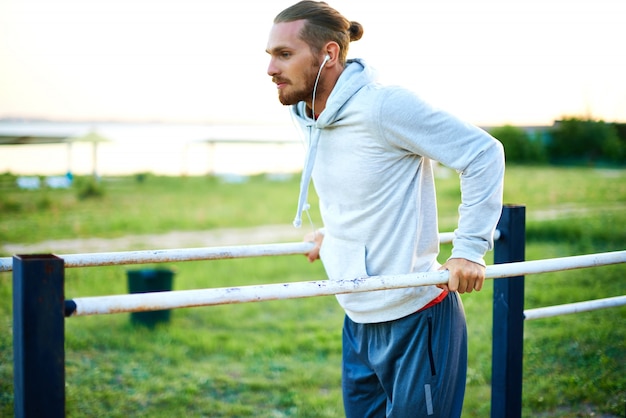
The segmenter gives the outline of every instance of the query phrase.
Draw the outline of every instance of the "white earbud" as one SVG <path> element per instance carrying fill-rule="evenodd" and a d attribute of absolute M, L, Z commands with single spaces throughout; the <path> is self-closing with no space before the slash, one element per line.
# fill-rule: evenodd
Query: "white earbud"
<path fill-rule="evenodd" d="M 330 59 L 330 57 L 327 53 L 324 58 L 321 64 L 320 65 L 320 72 L 321 70 Z"/>

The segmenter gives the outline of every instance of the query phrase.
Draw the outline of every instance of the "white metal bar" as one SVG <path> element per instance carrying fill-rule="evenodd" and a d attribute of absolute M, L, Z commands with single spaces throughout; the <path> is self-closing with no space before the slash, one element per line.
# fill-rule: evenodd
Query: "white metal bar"
<path fill-rule="evenodd" d="M 235 287 L 149 293 L 79 298 L 72 299 L 76 306 L 71 316 L 75 316 L 143 311 L 204 306 L 308 297 L 360 292 L 447 283 L 448 271 L 396 275 L 376 276 L 339 281 L 328 281 L 298 282 Z M 615 252 L 524 262 L 501 264 L 488 266 L 486 270 L 486 278 L 491 279 L 505 277 L 512 277 L 538 273 L 622 263 L 626 262 L 626 251 Z"/>
<path fill-rule="evenodd" d="M 304 254 L 312 249 L 313 244 L 309 242 L 299 242 L 295 243 L 269 244 L 236 246 L 213 247 L 178 249 L 151 250 L 135 251 L 80 254 L 57 255 L 65 261 L 65 268 L 134 264 L 158 263 L 205 260 L 230 259 L 239 258 L 286 255 Z M 12 257 L 0 258 L 0 271 L 12 271 Z"/>
<path fill-rule="evenodd" d="M 252 302 L 332 295 L 336 294 L 407 287 L 418 285 L 446 283 L 448 272 L 440 272 L 398 276 L 381 276 L 339 281 L 324 280 L 320 281 L 284 283 L 248 286 L 148 293 L 79 298 L 72 299 L 76 305 L 75 316 L 181 308 Z"/>
<path fill-rule="evenodd" d="M 556 316 L 568 314 L 572 314 L 602 309 L 622 306 L 626 305 L 626 295 L 622 296 L 608 298 L 574 303 L 545 307 L 527 310 L 524 311 L 524 316 L 525 320 L 531 320 Z"/>
<path fill-rule="evenodd" d="M 626 250 L 575 256 L 513 263 L 496 264 L 488 267 L 486 273 L 487 278 L 498 278 L 513 277 L 541 273 L 592 267 L 614 264 L 626 263 Z"/>
<path fill-rule="evenodd" d="M 439 234 L 439 238 L 440 244 L 443 244 L 452 243 L 454 236 L 454 232 L 442 232 Z"/>
<path fill-rule="evenodd" d="M 440 244 L 445 244 L 452 243 L 455 235 L 454 232 L 440 232 L 439 235 L 439 240 Z M 500 237 L 501 234 L 499 230 L 496 229 L 494 232 L 494 241 L 497 241 Z"/>
<path fill-rule="evenodd" d="M 75 254 L 63 254 L 57 256 L 65 260 L 65 268 L 86 267 L 114 265 L 157 263 L 208 260 L 285 255 L 302 254 L 308 252 L 314 244 L 305 242 L 297 242 L 295 243 L 270 244 L 235 246 L 153 250 Z M 0 262 L 0 272 L 7 271 L 12 271 L 12 257 L 1 257 Z M 440 236 L 440 243 L 451 243 L 454 236 L 454 232 L 442 232 Z M 496 230 L 494 237 L 498 239 L 500 233 Z"/>

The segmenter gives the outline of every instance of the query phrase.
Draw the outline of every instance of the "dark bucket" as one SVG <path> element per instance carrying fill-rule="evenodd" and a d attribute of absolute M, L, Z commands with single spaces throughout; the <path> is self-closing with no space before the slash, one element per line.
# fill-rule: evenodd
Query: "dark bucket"
<path fill-rule="evenodd" d="M 174 271 L 167 269 L 142 269 L 140 270 L 131 270 L 127 271 L 128 285 L 129 293 L 133 294 L 142 293 L 168 291 L 172 291 Z M 156 310 L 158 311 L 138 312 L 131 312 L 131 323 L 146 326 L 152 328 L 159 323 L 167 323 L 170 319 L 170 310 Z"/>

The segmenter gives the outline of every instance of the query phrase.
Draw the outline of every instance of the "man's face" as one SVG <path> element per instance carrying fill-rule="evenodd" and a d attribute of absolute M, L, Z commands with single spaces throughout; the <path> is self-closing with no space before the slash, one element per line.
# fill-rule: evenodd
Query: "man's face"
<path fill-rule="evenodd" d="M 311 52 L 310 48 L 298 35 L 304 24 L 304 20 L 274 24 L 270 32 L 266 51 L 271 57 L 267 72 L 272 77 L 272 81 L 277 85 L 279 100 L 284 105 L 292 105 L 302 101 L 311 103 L 315 80 L 319 66 L 317 60 Z"/>

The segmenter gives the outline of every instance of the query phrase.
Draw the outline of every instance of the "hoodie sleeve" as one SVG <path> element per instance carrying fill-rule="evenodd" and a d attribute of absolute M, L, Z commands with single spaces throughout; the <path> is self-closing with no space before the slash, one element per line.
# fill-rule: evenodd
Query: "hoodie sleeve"
<path fill-rule="evenodd" d="M 379 105 L 373 118 L 377 123 L 380 135 L 392 146 L 436 161 L 457 171 L 460 175 L 461 195 L 458 226 L 455 233 L 451 258 L 464 258 L 485 265 L 483 257 L 486 251 L 493 248 L 493 235 L 501 213 L 504 170 L 505 164 L 502 144 L 480 128 L 464 122 L 446 112 L 433 108 L 410 91 L 399 88 L 391 88 L 381 92 L 384 96 L 377 101 Z"/>

